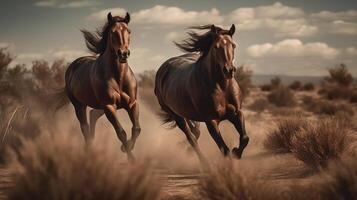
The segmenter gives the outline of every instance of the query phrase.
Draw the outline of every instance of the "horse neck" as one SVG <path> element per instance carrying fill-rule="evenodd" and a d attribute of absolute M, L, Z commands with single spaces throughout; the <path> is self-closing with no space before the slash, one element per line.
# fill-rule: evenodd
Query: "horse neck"
<path fill-rule="evenodd" d="M 218 66 L 218 62 L 216 61 L 215 56 L 212 55 L 211 49 L 208 53 L 201 58 L 199 60 L 197 63 L 198 67 L 197 68 L 197 73 L 198 78 L 202 79 L 203 76 L 205 80 L 205 83 L 207 83 L 212 86 L 217 86 L 217 83 L 222 89 L 226 88 L 227 82 L 223 77 L 221 72 Z"/>

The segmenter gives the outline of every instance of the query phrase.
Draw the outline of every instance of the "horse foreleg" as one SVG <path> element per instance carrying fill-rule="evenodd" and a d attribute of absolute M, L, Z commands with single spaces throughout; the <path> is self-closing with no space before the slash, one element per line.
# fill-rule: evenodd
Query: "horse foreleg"
<path fill-rule="evenodd" d="M 229 155 L 229 149 L 225 142 L 224 141 L 221 135 L 220 131 L 218 127 L 218 122 L 214 120 L 213 120 L 206 122 L 206 125 L 209 132 L 211 136 L 214 140 L 220 150 L 223 154 L 225 156 Z"/>
<path fill-rule="evenodd" d="M 132 134 L 131 138 L 128 142 L 128 147 L 131 151 L 133 149 L 135 144 L 136 140 L 140 134 L 141 130 L 141 128 L 139 122 L 139 105 L 140 104 L 136 103 L 126 111 L 128 111 L 128 114 L 133 126 L 132 127 Z"/>
<path fill-rule="evenodd" d="M 113 126 L 119 139 L 122 143 L 123 146 L 122 151 L 127 153 L 128 159 L 131 161 L 135 160 L 134 159 L 134 157 L 128 147 L 127 136 L 125 131 L 119 122 L 116 116 L 116 110 L 115 106 L 111 105 L 106 105 L 104 109 L 104 112 L 107 118 Z"/>
<path fill-rule="evenodd" d="M 177 116 L 176 115 L 175 120 L 176 122 L 178 127 L 183 131 L 186 137 L 190 144 L 193 148 L 197 154 L 203 166 L 207 167 L 208 165 L 207 161 L 203 155 L 198 145 L 196 137 L 191 133 L 189 126 L 184 118 Z"/>
<path fill-rule="evenodd" d="M 93 109 L 89 112 L 90 117 L 89 117 L 90 133 L 91 137 L 94 138 L 95 136 L 95 129 L 97 120 L 104 114 L 104 111 L 103 110 Z"/>
<path fill-rule="evenodd" d="M 238 110 L 236 115 L 233 115 L 228 118 L 231 123 L 233 123 L 237 131 L 239 132 L 240 136 L 240 143 L 238 148 L 234 148 L 233 147 L 232 152 L 239 160 L 242 156 L 243 151 L 248 144 L 249 140 L 249 138 L 246 132 L 244 116 L 241 110 Z"/>

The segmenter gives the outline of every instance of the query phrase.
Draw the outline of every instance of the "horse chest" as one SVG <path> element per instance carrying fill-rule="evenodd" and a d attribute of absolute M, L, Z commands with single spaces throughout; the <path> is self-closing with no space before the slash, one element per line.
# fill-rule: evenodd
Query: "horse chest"
<path fill-rule="evenodd" d="M 213 110 L 213 114 L 214 112 L 218 119 L 219 118 L 223 118 L 228 114 L 226 113 L 234 112 L 234 108 L 237 106 L 232 104 L 234 103 L 229 101 L 230 97 L 230 94 L 224 91 L 220 90 L 216 90 L 213 94 L 212 96 L 213 102 L 212 100 L 213 105 L 211 107 Z M 232 109 L 233 107 L 233 111 Z"/>

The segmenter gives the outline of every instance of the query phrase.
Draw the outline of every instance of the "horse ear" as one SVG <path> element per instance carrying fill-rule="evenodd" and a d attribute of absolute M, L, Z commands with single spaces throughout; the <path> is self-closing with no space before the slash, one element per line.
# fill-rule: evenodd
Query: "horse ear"
<path fill-rule="evenodd" d="M 234 36 L 233 35 L 235 32 L 235 26 L 233 23 L 228 33 L 230 36 Z"/>
<path fill-rule="evenodd" d="M 211 26 L 211 32 L 215 33 L 216 35 L 218 33 L 217 29 L 213 23 Z"/>
<path fill-rule="evenodd" d="M 107 16 L 107 18 L 108 22 L 112 22 L 113 17 L 112 16 L 111 12 L 109 12 Z"/>
<path fill-rule="evenodd" d="M 127 25 L 130 21 L 130 15 L 127 11 L 126 14 L 126 15 L 124 19 L 124 21 Z"/>

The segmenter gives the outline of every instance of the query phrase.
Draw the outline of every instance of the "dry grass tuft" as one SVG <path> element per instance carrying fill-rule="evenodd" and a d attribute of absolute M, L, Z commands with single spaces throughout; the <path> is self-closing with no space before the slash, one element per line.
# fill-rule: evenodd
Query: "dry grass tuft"
<path fill-rule="evenodd" d="M 293 138 L 296 134 L 299 134 L 301 130 L 307 126 L 309 126 L 307 122 L 301 118 L 292 117 L 294 118 L 289 118 L 281 120 L 276 124 L 277 128 L 268 134 L 266 139 L 264 143 L 264 147 L 269 150 L 276 153 L 290 153 L 292 152 L 294 147 L 293 146 L 292 142 Z"/>
<path fill-rule="evenodd" d="M 286 87 L 282 86 L 280 86 L 273 90 L 272 90 L 268 96 L 268 98 L 269 102 L 279 107 L 287 107 L 296 105 L 296 101 L 294 95 L 290 89 Z"/>
<path fill-rule="evenodd" d="M 351 116 L 355 113 L 354 112 L 353 108 L 349 105 L 345 103 L 341 103 L 328 101 L 324 100 L 319 100 L 321 101 L 317 101 L 309 105 L 307 108 L 317 114 L 331 115 L 331 116 L 338 115 L 342 113 L 344 113 L 347 115 Z"/>
<path fill-rule="evenodd" d="M 289 85 L 289 87 L 290 89 L 295 90 L 300 90 L 302 87 L 302 85 L 300 81 L 295 81 L 293 82 Z"/>
<path fill-rule="evenodd" d="M 329 166 L 325 176 L 320 186 L 321 193 L 324 198 L 322 199 L 331 200 L 338 200 L 353 199 L 357 199 L 357 162 L 356 158 L 351 158 L 346 160 L 339 162 L 334 163 Z"/>
<path fill-rule="evenodd" d="M 330 118 L 331 119 L 326 119 L 316 122 L 304 127 L 299 133 L 294 135 L 292 139 L 292 151 L 297 158 L 302 161 L 309 166 L 317 170 L 326 168 L 330 161 L 340 159 L 342 155 L 348 147 L 347 137 L 350 131 L 347 124 L 341 121 L 336 119 Z"/>
<path fill-rule="evenodd" d="M 299 117 L 297 118 L 292 118 L 279 121 L 276 129 L 269 133 L 265 141 L 264 146 L 269 150 L 278 153 L 293 153 L 298 159 L 302 161 L 313 169 L 318 170 L 326 168 L 329 162 L 333 160 L 339 160 L 341 157 L 347 150 L 349 146 L 348 136 L 350 132 L 350 127 L 349 123 L 338 119 L 339 118 L 332 118 L 324 119 L 314 122 L 309 122 Z"/>
<path fill-rule="evenodd" d="M 209 172 L 206 176 L 200 180 L 198 187 L 197 192 L 199 196 L 197 199 L 217 200 L 233 200 L 240 199 L 244 200 L 253 199 L 280 199 L 276 197 L 280 196 L 277 191 L 274 191 L 270 185 L 258 180 L 250 175 L 248 175 L 235 167 L 233 162 L 229 160 L 222 163 L 218 166 Z"/>
<path fill-rule="evenodd" d="M 354 90 L 351 94 L 350 98 L 350 102 L 353 103 L 357 103 L 357 90 Z"/>
<path fill-rule="evenodd" d="M 309 82 L 305 84 L 304 85 L 302 89 L 305 91 L 311 91 L 315 89 L 315 87 L 313 83 Z"/>
<path fill-rule="evenodd" d="M 262 91 L 270 91 L 272 88 L 270 84 L 263 84 L 265 85 L 261 85 L 260 88 Z"/>
<path fill-rule="evenodd" d="M 130 165 L 119 163 L 118 154 L 107 151 L 104 144 L 100 147 L 92 147 L 84 148 L 79 141 L 67 136 L 41 136 L 33 141 L 25 141 L 23 147 L 18 154 L 13 153 L 12 159 L 8 165 L 14 185 L 7 192 L 9 200 L 24 199 L 55 199 L 59 200 L 72 199 L 135 199 L 139 200 L 146 199 L 158 199 L 160 188 L 153 177 L 150 174 L 150 167 L 145 163 Z"/>
<path fill-rule="evenodd" d="M 251 77 L 253 73 L 251 70 L 246 67 L 246 66 L 243 65 L 238 67 L 236 72 L 235 73 L 234 77 L 238 83 L 243 95 L 243 97 L 247 97 L 245 96 L 249 95 L 250 91 L 249 91 L 252 86 L 252 82 Z"/>
<path fill-rule="evenodd" d="M 257 99 L 252 103 L 248 106 L 248 109 L 252 110 L 256 112 L 260 112 L 259 113 L 263 111 L 268 108 L 270 104 L 269 103 L 267 99 L 265 98 L 260 98 L 258 99 Z"/>

